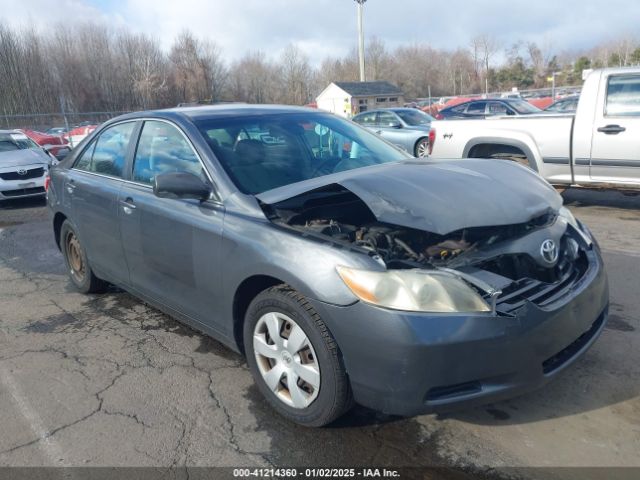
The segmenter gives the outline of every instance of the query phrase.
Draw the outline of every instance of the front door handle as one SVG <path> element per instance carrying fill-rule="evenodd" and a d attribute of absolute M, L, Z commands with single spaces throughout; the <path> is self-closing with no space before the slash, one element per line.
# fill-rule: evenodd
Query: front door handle
<path fill-rule="evenodd" d="M 127 197 L 124 201 L 120 201 L 123 208 L 124 213 L 128 215 L 132 214 L 136 207 L 131 197 Z"/>
<path fill-rule="evenodd" d="M 68 194 L 72 195 L 73 194 L 76 187 L 76 186 L 73 182 L 73 180 L 70 180 L 66 185 L 66 189 L 68 193 Z"/>
<path fill-rule="evenodd" d="M 598 128 L 597 131 L 609 135 L 615 135 L 619 133 L 623 132 L 627 129 L 623 127 L 618 125 L 606 125 L 606 126 Z"/>
<path fill-rule="evenodd" d="M 377 130 L 375 133 L 379 135 L 383 132 L 381 130 Z"/>

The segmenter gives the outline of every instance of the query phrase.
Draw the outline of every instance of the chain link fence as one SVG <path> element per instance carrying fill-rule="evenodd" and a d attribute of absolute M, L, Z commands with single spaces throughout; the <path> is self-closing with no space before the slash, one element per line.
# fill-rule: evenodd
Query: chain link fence
<path fill-rule="evenodd" d="M 0 129 L 22 129 L 35 130 L 41 132 L 45 132 L 52 128 L 62 128 L 69 130 L 79 126 L 94 125 L 100 124 L 110 119 L 125 113 L 130 113 L 127 111 L 111 111 L 109 112 L 95 112 L 73 113 L 64 112 L 56 113 L 38 113 L 11 115 L 0 115 Z"/>

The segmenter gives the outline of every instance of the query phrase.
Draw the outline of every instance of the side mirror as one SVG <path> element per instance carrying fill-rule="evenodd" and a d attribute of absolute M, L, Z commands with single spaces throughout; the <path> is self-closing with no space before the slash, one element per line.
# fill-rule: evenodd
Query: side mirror
<path fill-rule="evenodd" d="M 156 175 L 154 181 L 153 191 L 156 196 L 162 198 L 189 198 L 203 201 L 209 198 L 212 192 L 212 188 L 200 178 L 194 174 L 183 172 L 169 172 Z"/>

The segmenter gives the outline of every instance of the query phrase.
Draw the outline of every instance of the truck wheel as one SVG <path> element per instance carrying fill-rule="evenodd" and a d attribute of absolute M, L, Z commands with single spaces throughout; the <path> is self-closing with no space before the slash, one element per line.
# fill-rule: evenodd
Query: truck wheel
<path fill-rule="evenodd" d="M 270 404 L 279 414 L 292 421 L 305 426 L 316 427 L 327 425 L 346 412 L 352 406 L 352 396 L 348 377 L 336 342 L 322 319 L 303 296 L 286 285 L 279 285 L 263 291 L 250 304 L 245 319 L 243 336 L 248 364 L 258 388 Z"/>

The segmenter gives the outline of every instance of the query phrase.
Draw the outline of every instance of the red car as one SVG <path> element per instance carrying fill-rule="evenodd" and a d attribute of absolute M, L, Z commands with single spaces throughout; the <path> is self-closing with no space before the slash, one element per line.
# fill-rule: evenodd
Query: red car
<path fill-rule="evenodd" d="M 25 129 L 20 130 L 31 139 L 50 153 L 59 160 L 65 157 L 71 150 L 67 140 L 61 136 L 51 135 L 33 130 Z"/>

